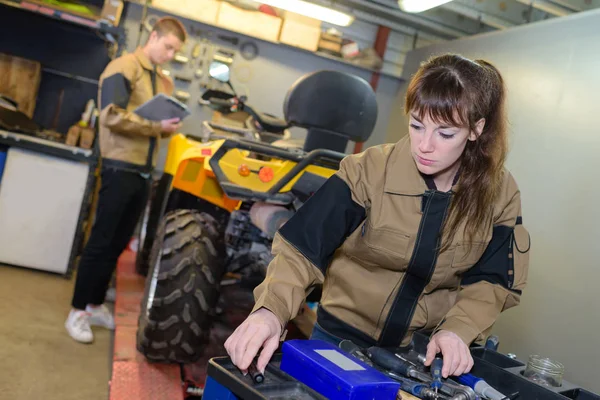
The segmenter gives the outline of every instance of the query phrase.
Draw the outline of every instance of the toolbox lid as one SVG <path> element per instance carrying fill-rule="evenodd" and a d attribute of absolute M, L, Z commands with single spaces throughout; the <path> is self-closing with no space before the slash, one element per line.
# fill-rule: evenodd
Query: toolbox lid
<path fill-rule="evenodd" d="M 366 399 L 395 400 L 400 387 L 400 383 L 388 377 L 378 370 L 366 364 L 331 344 L 320 340 L 292 340 L 283 343 L 282 351 L 281 370 L 323 395 L 329 399 L 360 400 Z"/>

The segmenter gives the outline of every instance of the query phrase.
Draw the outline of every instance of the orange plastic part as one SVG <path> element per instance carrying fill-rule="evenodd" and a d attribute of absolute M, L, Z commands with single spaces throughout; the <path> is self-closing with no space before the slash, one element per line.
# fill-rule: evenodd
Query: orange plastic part
<path fill-rule="evenodd" d="M 273 180 L 274 176 L 274 172 L 272 168 L 270 167 L 261 167 L 259 171 L 259 178 L 263 183 L 267 183 Z"/>
<path fill-rule="evenodd" d="M 224 193 L 215 177 L 213 172 L 204 168 L 204 158 L 186 159 L 181 163 L 173 180 L 173 188 L 181 190 L 208 201 L 213 204 L 230 212 L 236 209 L 239 204 L 239 201 L 231 199 Z"/>
<path fill-rule="evenodd" d="M 245 177 L 249 176 L 251 172 L 249 167 L 245 164 L 241 164 L 238 169 L 238 171 L 239 175 Z"/>

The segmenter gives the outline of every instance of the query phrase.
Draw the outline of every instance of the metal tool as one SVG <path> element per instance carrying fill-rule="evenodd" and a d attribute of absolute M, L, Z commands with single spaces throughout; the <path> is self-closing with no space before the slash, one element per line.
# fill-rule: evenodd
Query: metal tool
<path fill-rule="evenodd" d="M 174 97 L 179 100 L 184 102 L 188 100 L 191 96 L 190 93 L 182 90 L 179 90 L 174 93 Z"/>
<path fill-rule="evenodd" d="M 401 360 L 407 362 L 412 365 L 417 366 L 414 362 L 406 358 L 400 354 L 398 353 L 394 353 L 395 356 Z"/>
<path fill-rule="evenodd" d="M 192 53 L 192 58 L 195 59 L 199 57 L 201 53 L 201 45 L 200 43 L 196 43 L 193 48 Z"/>
<path fill-rule="evenodd" d="M 189 62 L 189 58 L 181 54 L 176 54 L 173 60 L 176 62 L 183 64 L 187 64 Z"/>
<path fill-rule="evenodd" d="M 494 335 L 492 335 L 487 338 L 484 346 L 486 349 L 490 349 L 496 351 L 498 350 L 499 344 L 499 340 L 498 336 Z"/>
<path fill-rule="evenodd" d="M 358 345 L 349 340 L 342 340 L 339 344 L 339 348 L 363 362 L 369 365 L 373 366 L 372 362 L 369 358 Z"/>
<path fill-rule="evenodd" d="M 255 383 L 258 384 L 262 383 L 265 379 L 263 374 L 259 371 L 258 370 L 254 361 L 253 361 L 248 368 L 248 372 Z"/>
<path fill-rule="evenodd" d="M 451 396 L 451 400 L 477 400 L 477 396 L 474 391 L 470 388 L 454 382 L 450 380 L 446 380 L 441 386 L 440 391 L 445 394 Z"/>
<path fill-rule="evenodd" d="M 231 45 L 237 46 L 239 43 L 239 38 L 238 38 L 234 36 L 219 35 L 216 37 L 221 40 L 233 44 Z"/>
<path fill-rule="evenodd" d="M 406 392 L 425 400 L 439 400 L 447 398 L 446 396 L 443 396 L 437 393 L 433 390 L 429 388 L 426 384 L 409 379 L 390 372 L 384 372 L 385 374 L 398 381 L 402 383 L 401 389 Z"/>
<path fill-rule="evenodd" d="M 416 360 L 421 364 L 425 364 L 426 360 L 426 355 L 419 353 L 416 351 L 412 349 L 408 352 L 408 356 L 410 359 L 414 359 Z"/>
<path fill-rule="evenodd" d="M 254 59 L 258 56 L 259 50 L 257 45 L 253 42 L 244 42 L 240 47 L 240 53 L 244 59 L 250 61 Z"/>
<path fill-rule="evenodd" d="M 470 388 L 466 386 L 456 383 L 451 380 L 447 380 L 439 387 L 439 391 L 447 395 L 452 396 L 452 400 L 476 400 L 477 397 L 474 391 Z M 415 351 L 411 350 L 408 355 L 411 358 L 417 359 L 420 363 L 424 364 L 426 360 L 426 356 Z M 439 370 L 441 375 L 442 366 L 440 366 Z M 434 379 L 430 376 L 429 380 L 430 382 Z M 431 367 L 433 369 L 433 361 Z"/>
<path fill-rule="evenodd" d="M 174 76 L 174 79 L 177 80 L 188 83 L 190 83 L 193 81 L 193 77 L 188 75 L 180 74 Z"/>
<path fill-rule="evenodd" d="M 471 374 L 464 374 L 458 377 L 458 381 L 462 384 L 471 388 L 475 391 L 476 395 L 492 400 L 507 400 L 513 398 L 514 395 L 518 396 L 518 392 L 510 396 L 506 396 L 495 389 L 485 381 L 481 378 L 479 378 Z"/>
<path fill-rule="evenodd" d="M 432 377 L 431 387 L 435 392 L 437 394 L 442 385 L 442 376 L 443 360 L 436 357 L 433 361 L 430 369 Z"/>
<path fill-rule="evenodd" d="M 400 359 L 394 355 L 394 353 L 384 349 L 376 347 L 371 347 L 366 350 L 369 357 L 373 362 L 373 363 L 390 371 L 407 377 L 416 379 L 420 381 L 429 383 L 432 379 L 429 375 L 421 371 L 417 370 L 415 366 L 407 362 Z"/>

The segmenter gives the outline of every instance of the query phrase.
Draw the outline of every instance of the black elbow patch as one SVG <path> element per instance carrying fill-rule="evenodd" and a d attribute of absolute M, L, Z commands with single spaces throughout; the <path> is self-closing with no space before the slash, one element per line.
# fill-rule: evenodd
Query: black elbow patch
<path fill-rule="evenodd" d="M 486 281 L 491 283 L 500 285 L 521 295 L 521 291 L 512 289 L 514 282 L 514 228 L 500 225 L 493 228 L 493 234 L 492 238 L 480 260 L 470 269 L 463 275 L 462 284 L 467 285 L 482 281 Z"/>
<path fill-rule="evenodd" d="M 100 108 L 103 109 L 109 105 L 113 104 L 121 108 L 126 109 L 130 99 L 132 89 L 131 87 L 131 83 L 125 76 L 120 73 L 117 73 L 109 77 L 103 79 L 101 89 L 101 100 Z"/>
<path fill-rule="evenodd" d="M 355 231 L 366 216 L 364 208 L 353 201 L 351 191 L 347 184 L 340 178 L 334 175 L 300 208 L 288 222 L 281 227 L 279 233 L 301 253 L 324 273 L 331 261 L 335 252 L 350 234 Z"/>

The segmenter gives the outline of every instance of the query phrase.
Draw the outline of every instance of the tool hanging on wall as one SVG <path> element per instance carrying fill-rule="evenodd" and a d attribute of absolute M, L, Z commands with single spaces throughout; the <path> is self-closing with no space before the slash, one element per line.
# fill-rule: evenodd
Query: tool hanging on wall
<path fill-rule="evenodd" d="M 240 53 L 243 58 L 249 61 L 250 61 L 254 59 L 258 56 L 259 52 L 258 46 L 253 42 L 247 41 L 249 42 L 244 42 L 240 47 Z"/>
<path fill-rule="evenodd" d="M 187 83 L 191 83 L 193 80 L 193 76 L 192 76 L 180 74 L 179 75 L 175 75 L 174 78 L 176 80 Z"/>
<path fill-rule="evenodd" d="M 192 53 L 192 57 L 193 59 L 197 59 L 200 56 L 201 52 L 201 45 L 200 43 L 196 43 L 193 48 Z"/>
<path fill-rule="evenodd" d="M 232 45 L 237 46 L 239 43 L 239 38 L 234 36 L 220 35 L 216 36 L 221 40 L 225 42 L 231 43 Z"/>
<path fill-rule="evenodd" d="M 185 102 L 187 102 L 190 98 L 191 97 L 190 93 L 182 90 L 179 90 L 174 93 L 174 97 L 179 100 Z"/>
<path fill-rule="evenodd" d="M 178 63 L 182 64 L 186 64 L 189 63 L 189 59 L 188 57 L 181 54 L 176 54 L 173 60 Z"/>

